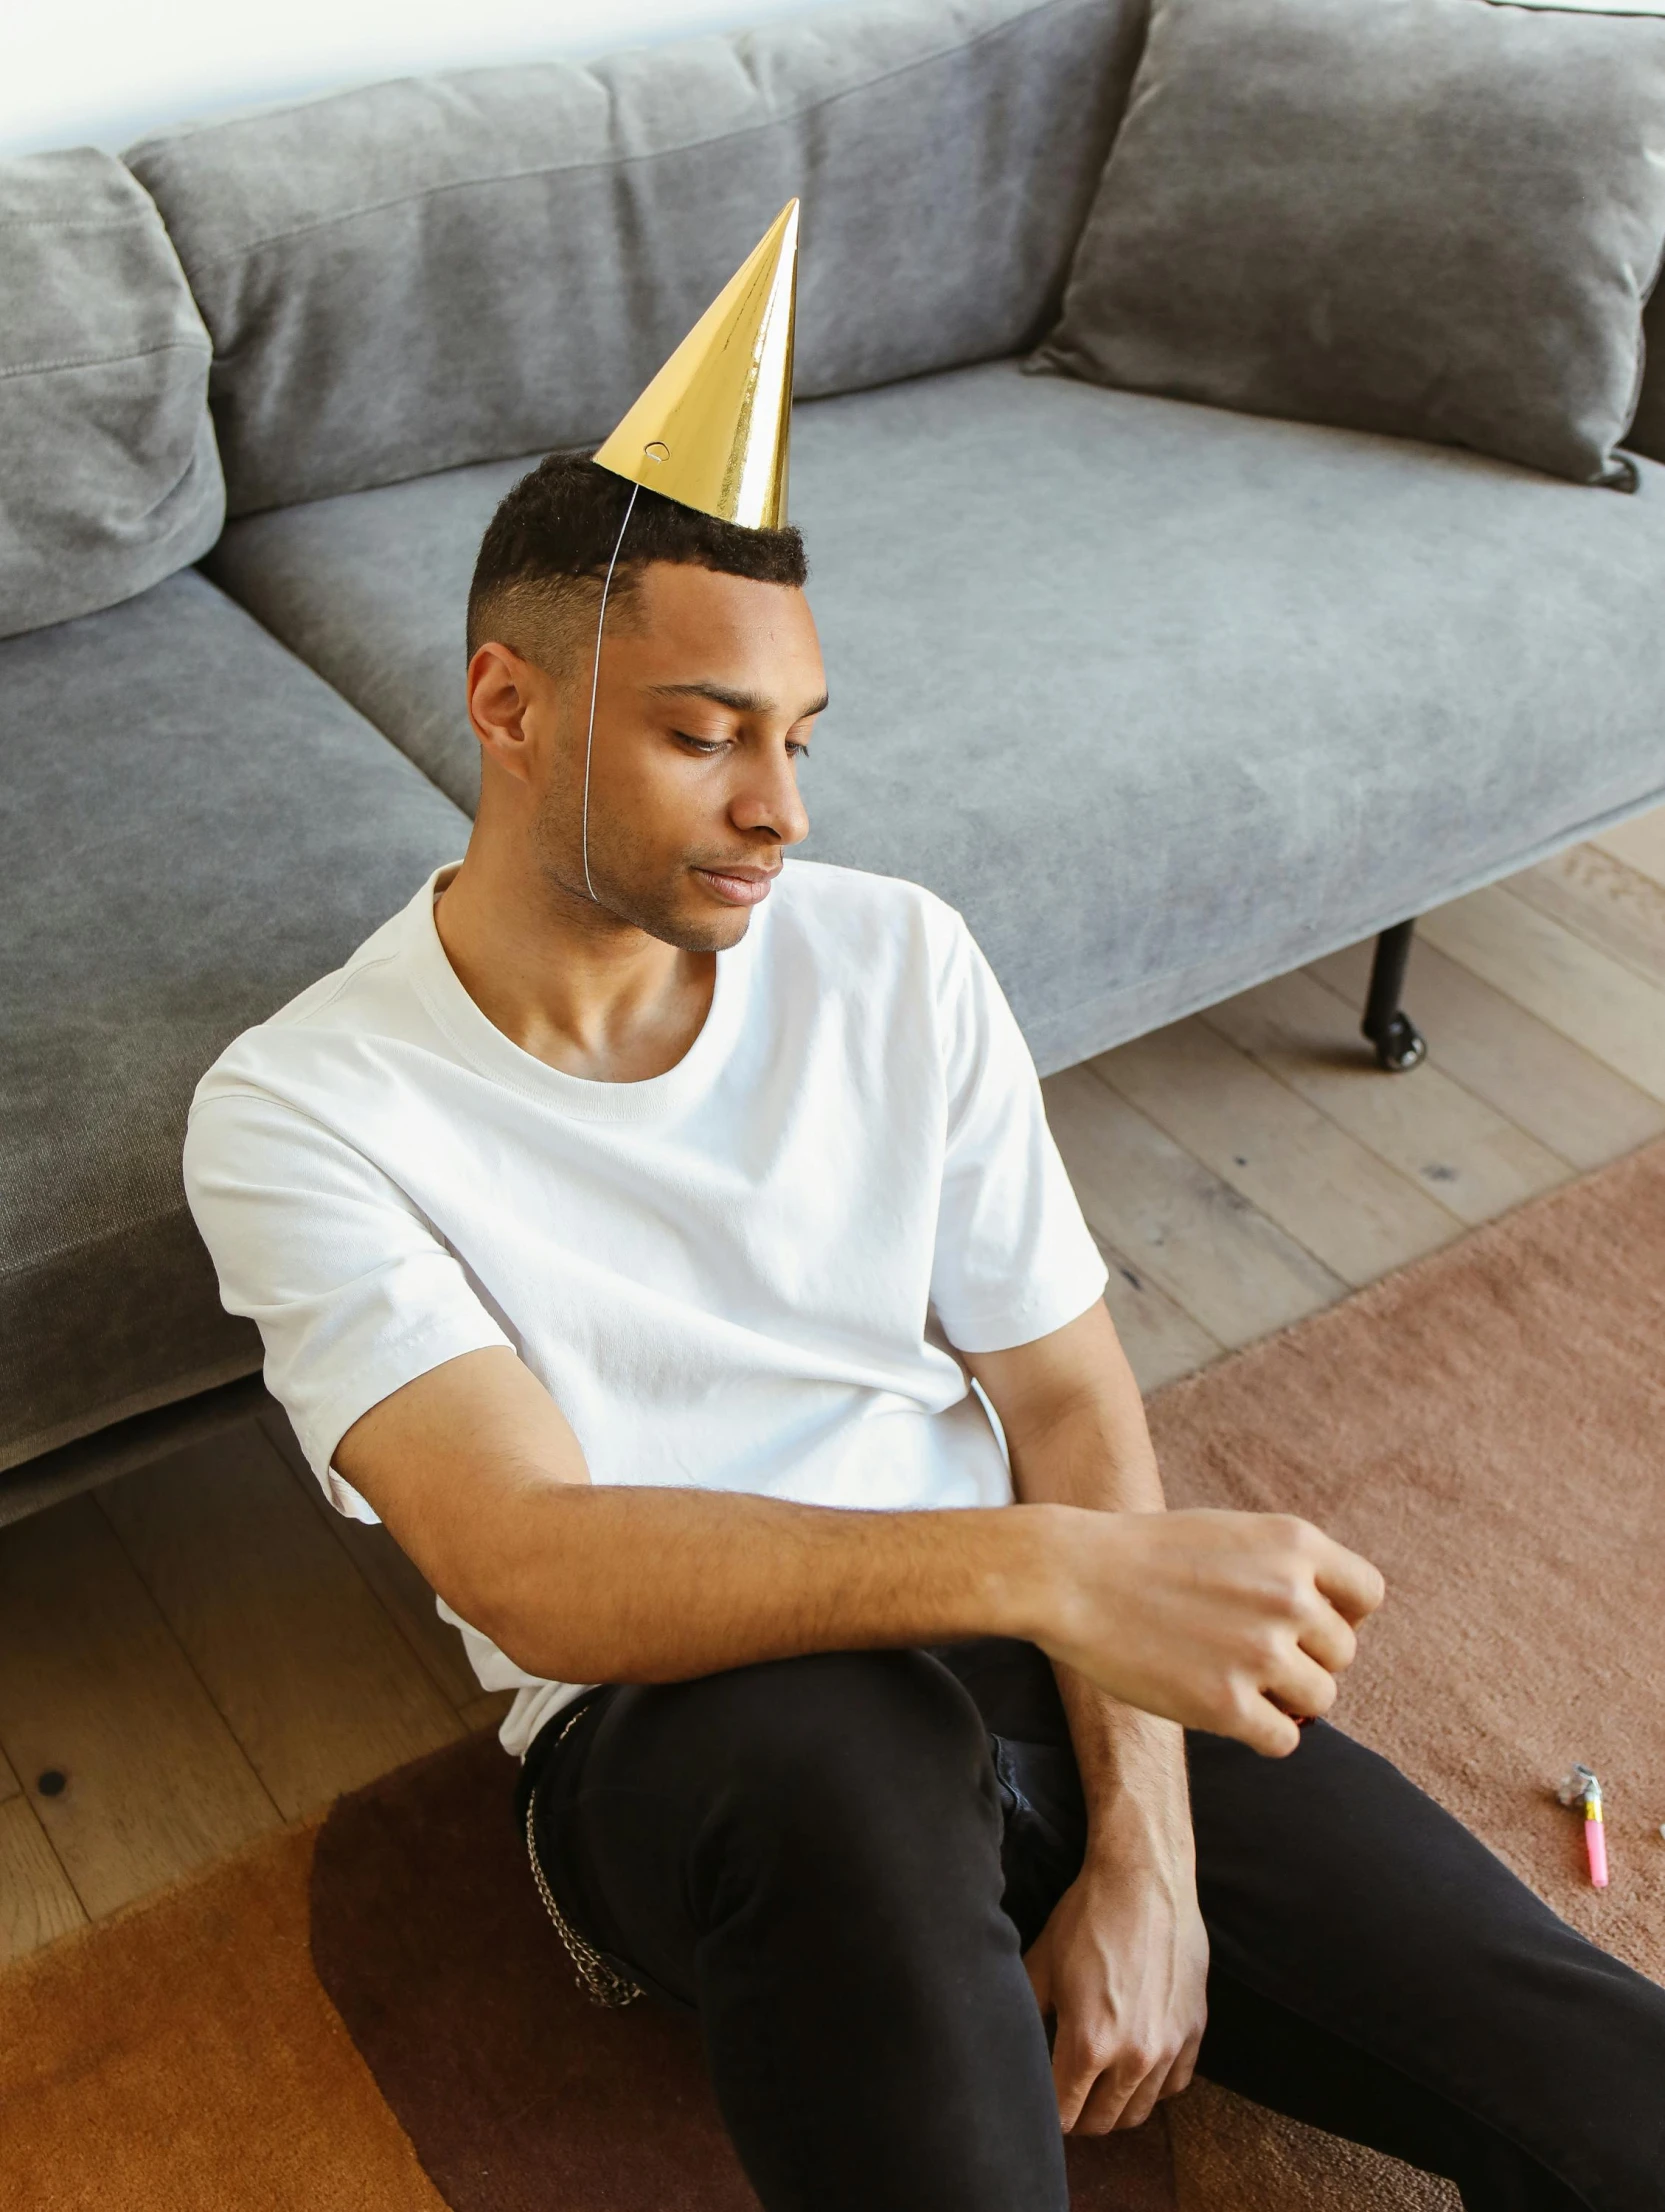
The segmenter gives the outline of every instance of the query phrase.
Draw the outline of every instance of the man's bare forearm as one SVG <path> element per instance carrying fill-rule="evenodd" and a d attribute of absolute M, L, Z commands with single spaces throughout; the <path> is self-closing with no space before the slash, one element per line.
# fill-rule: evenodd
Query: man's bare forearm
<path fill-rule="evenodd" d="M 461 1354 L 381 1400 L 340 1439 L 333 1460 L 449 1604 L 531 1674 L 564 1680 L 673 1681 L 762 1660 L 836 1649 L 907 1647 L 995 1634 L 1027 1638 L 1118 1701 L 1279 1752 L 1296 1740 L 1288 1713 L 1327 1710 L 1334 1669 L 1351 1659 L 1351 1627 L 1380 1597 L 1375 1570 L 1303 1523 L 1258 1515 L 1105 1510 L 1071 1501 L 1102 1451 L 1057 1429 L 1060 1499 L 986 1509 L 862 1512 L 714 1491 L 592 1484 L 576 1436 L 537 1379 L 505 1348 Z"/>
<path fill-rule="evenodd" d="M 706 1491 L 574 1484 L 527 1493 L 512 1544 L 485 1578 L 468 1617 L 531 1674 L 567 1680 L 659 1682 L 685 1679 L 753 1662 L 826 1650 L 918 1646 L 988 1634 L 1037 1635 L 1063 1540 L 1048 1509 L 860 1512 Z"/>
<path fill-rule="evenodd" d="M 1099 1512 L 1162 1511 L 1165 1498 L 1138 1387 L 1106 1311 L 1100 1306 L 1059 1335 L 1059 1348 L 1079 1334 L 1080 1344 L 1068 1346 L 1083 1387 L 1069 1389 L 1061 1372 L 1052 1403 L 1017 1404 L 1009 1438 L 1015 1489 L 1021 1500 L 1062 1504 Z M 1185 1804 L 1183 1745 L 1177 1726 L 1119 1702 L 1056 1660 L 1054 1664 L 1082 1779 L 1091 1839 L 1102 1824 L 1146 1819 L 1162 1832 L 1151 1840 L 1189 1849 Z M 978 1363 L 998 1389 L 1001 1380 L 999 1355 Z"/>
<path fill-rule="evenodd" d="M 334 1462 L 382 1514 L 394 1536 L 454 1609 L 530 1673 L 561 1680 L 672 1681 L 759 1660 L 827 1649 L 905 1646 L 990 1633 L 1037 1634 L 1059 1547 L 1047 1528 L 1053 1512 L 986 1511 L 854 1512 L 720 1491 L 594 1484 L 576 1436 L 545 1389 L 507 1349 L 465 1354 L 424 1375 L 371 1410 L 339 1441 Z"/>
<path fill-rule="evenodd" d="M 1109 1695 L 1068 1666 L 1053 1661 L 1081 1776 L 1088 1821 L 1087 1855 L 1090 1860 L 1102 1850 L 1116 1864 L 1124 1862 L 1128 1848 L 1139 1845 L 1190 1864 L 1193 1849 L 1182 1729 L 1174 1722 L 1140 1710 Z"/>

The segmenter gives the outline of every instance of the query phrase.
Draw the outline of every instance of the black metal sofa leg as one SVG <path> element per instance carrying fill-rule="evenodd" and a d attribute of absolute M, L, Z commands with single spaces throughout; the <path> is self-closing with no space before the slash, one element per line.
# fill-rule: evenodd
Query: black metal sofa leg
<path fill-rule="evenodd" d="M 1361 1026 L 1363 1034 L 1374 1046 L 1380 1066 L 1390 1072 L 1407 1072 L 1426 1058 L 1427 1044 L 1400 1004 L 1415 924 L 1414 917 L 1379 933 L 1375 951 L 1366 1006 Z"/>

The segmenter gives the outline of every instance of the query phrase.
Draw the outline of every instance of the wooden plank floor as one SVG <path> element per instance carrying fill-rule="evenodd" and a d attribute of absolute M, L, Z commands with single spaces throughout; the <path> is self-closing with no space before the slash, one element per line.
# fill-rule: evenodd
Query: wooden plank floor
<path fill-rule="evenodd" d="M 1404 1078 L 1381 1075 L 1356 1033 L 1371 948 L 1360 945 L 1051 1079 L 1045 1087 L 1055 1132 L 1111 1271 L 1109 1302 L 1142 1384 L 1150 1390 L 1290 1322 L 1548 1188 L 1665 1133 L 1665 809 L 1427 917 L 1412 959 L 1406 1004 L 1430 1037 L 1430 1062 Z M 497 1721 L 507 1699 L 482 1695 L 424 1583 L 382 1530 L 345 1522 L 327 1507 L 276 1413 L 0 1532 L 0 1964 L 119 1908 L 410 1758 Z"/>

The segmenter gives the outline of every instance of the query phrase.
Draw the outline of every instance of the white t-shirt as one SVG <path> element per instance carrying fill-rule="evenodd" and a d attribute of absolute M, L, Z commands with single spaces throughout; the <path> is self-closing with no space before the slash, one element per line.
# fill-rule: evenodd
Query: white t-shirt
<path fill-rule="evenodd" d="M 596 1483 L 697 1486 L 849 1508 L 997 1505 L 1012 1496 L 1003 1448 L 954 1351 L 1004 1350 L 1062 1327 L 1101 1296 L 1107 1276 L 1049 1134 L 1032 1062 L 997 983 L 958 915 L 920 887 L 791 859 L 739 945 L 720 954 L 708 1018 L 683 1059 L 663 1076 L 614 1085 L 561 1073 L 520 1049 L 479 1010 L 452 970 L 433 921 L 440 872 L 344 965 L 231 1045 L 196 1089 L 185 1153 L 186 1188 L 230 1311 L 255 1318 L 265 1342 L 265 1374 L 333 1504 L 362 1520 L 376 1515 L 330 1464 L 341 1435 L 371 1406 L 431 1368 L 476 1348 L 509 1345 L 539 1378 L 572 1425 Z M 514 1754 L 581 1688 L 531 1677 L 444 1605 L 484 1686 L 518 1690 L 501 1736 Z"/>

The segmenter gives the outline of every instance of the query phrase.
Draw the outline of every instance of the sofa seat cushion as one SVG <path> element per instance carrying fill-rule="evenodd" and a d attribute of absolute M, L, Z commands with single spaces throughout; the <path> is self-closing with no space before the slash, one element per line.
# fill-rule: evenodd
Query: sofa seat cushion
<path fill-rule="evenodd" d="M 186 1111 L 197 1078 L 230 1039 L 337 964 L 465 840 L 467 821 L 343 701 L 201 577 L 187 571 L 120 607 L 0 644 L 0 1334 L 0 1467 L 260 1366 L 260 1341 L 249 1322 L 228 1318 L 186 1206 L 179 1165 Z"/>
<path fill-rule="evenodd" d="M 920 879 L 962 909 L 991 958 L 1043 1067 L 1060 1067 L 1511 870 L 1599 822 L 1665 796 L 1665 468 L 1644 461 L 1635 498 L 1581 488 L 1448 448 L 1258 418 L 1022 373 L 1006 362 L 798 407 L 794 432 L 793 515 L 804 527 L 834 702 L 804 772 L 815 856 Z M 464 596 L 480 531 L 522 463 L 483 467 L 246 521 L 227 531 L 214 560 L 228 587 L 460 799 L 476 771 L 461 699 Z"/>

